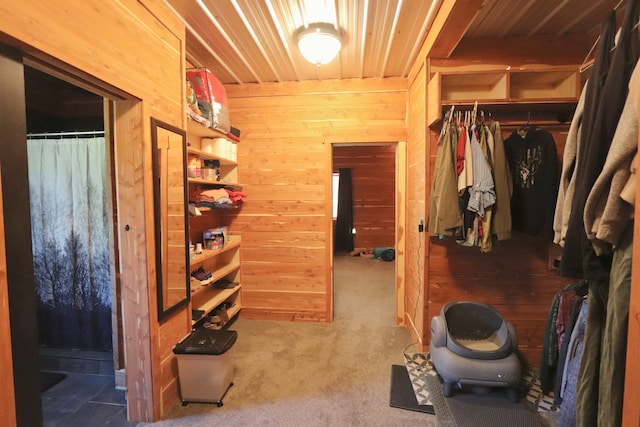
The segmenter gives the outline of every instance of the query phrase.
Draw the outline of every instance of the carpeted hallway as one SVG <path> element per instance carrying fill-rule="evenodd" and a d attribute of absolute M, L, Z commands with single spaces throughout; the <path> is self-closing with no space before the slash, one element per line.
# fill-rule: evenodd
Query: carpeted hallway
<path fill-rule="evenodd" d="M 141 423 L 140 426 L 169 427 L 187 426 L 192 427 L 217 425 L 232 426 L 404 426 L 412 425 L 437 426 L 436 416 L 389 407 L 389 394 L 391 365 L 404 363 L 403 349 L 411 342 L 407 331 L 395 325 L 395 264 L 364 257 L 337 256 L 335 260 L 334 276 L 335 296 L 335 321 L 330 324 L 299 322 L 254 321 L 240 319 L 230 328 L 238 332 L 238 340 L 233 348 L 235 365 L 234 384 L 225 397 L 222 408 L 213 404 L 191 403 L 186 406 L 175 405 L 167 420 L 150 424 Z"/>

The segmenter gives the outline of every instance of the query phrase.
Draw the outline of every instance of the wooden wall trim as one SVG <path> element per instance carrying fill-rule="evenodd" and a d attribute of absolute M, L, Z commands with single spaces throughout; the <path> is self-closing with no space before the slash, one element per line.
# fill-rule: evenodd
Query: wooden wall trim
<path fill-rule="evenodd" d="M 145 202 L 145 184 L 150 178 L 150 168 L 146 173 L 141 166 L 150 163 L 150 125 L 143 120 L 144 114 L 142 103 L 134 101 L 118 101 L 116 105 L 116 147 L 118 206 L 118 236 L 121 259 L 121 269 L 120 276 L 122 287 L 124 326 L 125 356 L 128 414 L 129 420 L 150 421 L 159 418 L 159 405 L 154 407 L 154 365 L 152 361 L 152 322 L 157 323 L 155 313 L 150 312 L 150 307 L 156 302 L 149 300 L 155 289 L 150 289 L 149 283 L 154 281 L 154 262 L 148 262 L 148 257 L 155 255 L 153 241 L 147 236 L 153 234 L 153 207 L 151 199 Z"/>
<path fill-rule="evenodd" d="M 407 211 L 406 201 L 407 199 L 407 164 L 406 141 L 399 141 L 396 146 L 396 195 L 395 199 L 396 213 L 395 231 L 396 245 L 396 254 L 397 252 L 395 271 L 396 269 L 396 324 L 405 326 L 406 298 L 406 266 L 407 262 L 406 253 L 406 249 Z"/>
<path fill-rule="evenodd" d="M 327 295 L 325 311 L 325 318 L 327 322 L 332 322 L 334 318 L 334 291 L 333 268 L 334 264 L 332 251 L 325 250 L 325 264 L 327 267 L 325 277 L 325 295 Z M 324 212 L 325 220 L 325 231 L 327 238 L 329 248 L 333 248 L 333 211 L 332 188 L 332 172 L 325 175 L 324 183 L 325 187 L 325 208 Z M 328 142 L 324 142 L 324 158 L 325 160 L 324 169 L 328 171 L 332 171 L 334 146 Z"/>
<path fill-rule="evenodd" d="M 405 197 L 406 221 L 404 233 L 406 260 L 404 278 L 405 282 L 404 309 L 404 323 L 413 339 L 418 345 L 417 351 L 423 350 L 425 332 L 423 319 L 424 315 L 426 298 L 425 273 L 426 255 L 425 251 L 426 227 L 424 233 L 419 233 L 417 225 L 421 217 L 426 218 L 427 213 L 426 204 L 428 193 L 428 178 L 427 169 L 429 156 L 427 151 L 429 146 L 426 142 L 427 133 L 426 116 L 426 102 L 427 98 L 426 85 L 427 68 L 424 61 L 420 61 L 415 78 L 411 78 L 408 90 L 408 106 L 407 110 L 408 122 L 408 139 L 406 145 L 406 190 Z"/>
<path fill-rule="evenodd" d="M 108 194 L 112 195 L 108 203 L 112 219 L 109 223 L 109 235 L 113 243 L 110 248 L 110 273 L 111 283 L 110 287 L 112 299 L 111 306 L 112 340 L 112 354 L 115 370 L 125 374 L 125 369 L 123 333 L 122 299 L 120 271 L 120 254 L 117 242 L 118 237 L 116 232 L 118 228 L 117 207 L 117 196 L 116 191 L 117 185 L 114 131 L 115 127 L 115 103 L 108 99 L 103 99 L 103 109 L 105 132 L 107 168 L 107 178 Z M 116 384 L 116 386 L 126 387 L 126 384 Z"/>
<path fill-rule="evenodd" d="M 30 216 L 24 214 L 30 212 L 26 131 L 26 109 L 24 91 L 24 69 L 21 52 L 0 44 L 0 130 L 0 158 L 2 178 L 2 198 L 11 203 L 5 203 L 0 220 L 4 223 L 5 241 L 11 243 L 4 246 L 7 266 L 6 275 L 11 339 L 2 343 L 10 343 L 13 368 L 13 389 L 16 419 L 16 424 L 33 426 L 42 424 L 42 410 L 40 396 L 39 356 L 38 343 L 38 327 L 35 317 L 37 310 L 37 300 L 32 253 Z"/>
<path fill-rule="evenodd" d="M 453 2 L 444 1 L 447 7 L 442 9 L 443 14 L 442 18 L 437 17 L 438 22 L 442 24 L 430 31 L 430 36 L 434 32 L 434 36 L 430 38 L 432 42 L 425 53 L 425 57 L 449 57 L 461 40 L 464 34 L 482 8 L 485 2 L 484 0 L 458 0 Z"/>
<path fill-rule="evenodd" d="M 436 57 L 446 58 L 452 53 L 462 38 L 464 33 L 484 4 L 484 0 L 444 0 L 441 5 L 438 11 L 419 54 L 416 62 L 421 61 L 427 58 Z"/>
<path fill-rule="evenodd" d="M 0 353 L 0 365 L 2 368 L 0 371 L 0 399 L 2 399 L 2 411 L 0 411 L 0 425 L 8 427 L 16 427 L 16 414 L 13 371 L 12 352 L 10 345 L 7 350 Z M 11 335 L 9 311 L 9 304 L 6 257 L 4 221 L 0 221 L 0 342 L 5 343 L 11 343 Z M 2 193 L 2 186 L 0 177 L 0 212 L 4 212 Z"/>

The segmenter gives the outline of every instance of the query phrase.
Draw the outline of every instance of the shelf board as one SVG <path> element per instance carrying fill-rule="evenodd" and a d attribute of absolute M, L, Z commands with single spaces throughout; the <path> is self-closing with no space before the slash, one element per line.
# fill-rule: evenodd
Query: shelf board
<path fill-rule="evenodd" d="M 241 235 L 226 235 L 226 241 L 222 249 L 203 249 L 203 252 L 200 254 L 195 254 L 194 258 L 191 260 L 190 265 L 191 267 L 196 266 L 200 264 L 206 260 L 213 258 L 233 249 L 239 247 L 241 243 Z"/>
<path fill-rule="evenodd" d="M 227 134 L 221 131 L 212 128 L 206 127 L 192 119 L 192 118 L 188 116 L 187 125 L 187 130 L 188 134 L 202 138 L 223 138 L 227 139 Z"/>
<path fill-rule="evenodd" d="M 227 309 L 227 311 L 229 319 L 233 318 L 241 309 L 241 308 L 240 304 L 235 304 L 233 305 Z"/>
<path fill-rule="evenodd" d="M 236 271 L 240 268 L 240 264 L 230 264 L 213 271 L 211 279 L 207 279 L 207 283 L 211 283 L 215 282 Z M 191 294 L 192 298 L 195 296 L 207 291 L 212 293 L 216 291 L 209 290 L 216 288 L 209 284 L 208 284 L 197 287 L 191 286 Z"/>
<path fill-rule="evenodd" d="M 202 310 L 206 313 L 204 314 L 208 313 L 236 293 L 240 291 L 241 285 L 239 284 L 234 287 L 234 288 L 211 291 L 212 296 L 203 304 L 194 308 Z M 235 306 L 238 306 L 238 310 L 240 309 L 237 303 Z M 229 313 L 229 317 L 232 317 L 231 313 Z"/>
<path fill-rule="evenodd" d="M 221 181 L 212 181 L 206 180 L 199 178 L 188 178 L 188 183 L 191 184 L 197 184 L 213 186 L 221 187 L 230 186 L 240 186 L 240 184 L 231 182 Z"/>
<path fill-rule="evenodd" d="M 240 304 L 234 303 L 232 306 L 227 309 L 227 312 L 229 320 L 230 320 L 240 312 L 242 308 Z M 192 320 L 192 325 L 194 325 L 197 323 L 202 321 L 202 319 L 197 319 L 199 320 Z M 213 307 L 206 312 L 207 313 L 214 309 L 216 306 Z M 221 329 L 224 329 L 225 327 L 228 323 L 225 323 Z"/>
<path fill-rule="evenodd" d="M 500 111 L 517 110 L 521 111 L 528 109 L 534 111 L 547 111 L 559 108 L 566 108 L 577 105 L 578 99 L 574 98 L 563 98 L 551 99 L 547 98 L 541 99 L 521 99 L 513 98 L 511 99 L 501 99 L 475 100 L 442 100 L 442 106 L 448 110 L 452 105 L 467 109 L 474 106 L 474 102 L 478 102 L 478 110 L 482 109 L 493 108 Z"/>
<path fill-rule="evenodd" d="M 235 166 L 237 166 L 237 162 L 230 159 L 219 156 L 213 153 L 211 153 L 192 147 L 188 147 L 186 151 L 190 154 L 196 155 L 202 159 L 209 160 L 219 160 L 221 164 Z"/>
<path fill-rule="evenodd" d="M 483 111 L 486 116 L 490 114 L 493 119 L 501 122 L 514 121 L 519 121 L 524 123 L 528 120 L 543 123 L 563 124 L 557 120 L 561 116 L 571 118 L 577 105 L 577 100 L 573 98 L 565 98 L 553 100 L 525 100 L 521 99 L 503 100 L 491 100 L 478 102 L 478 112 Z M 450 109 L 452 105 L 456 106 L 455 110 L 467 111 L 472 109 L 475 101 L 467 100 L 459 101 L 443 100 L 441 106 L 440 115 L 429 124 L 431 127 L 442 125 L 442 118 Z"/>

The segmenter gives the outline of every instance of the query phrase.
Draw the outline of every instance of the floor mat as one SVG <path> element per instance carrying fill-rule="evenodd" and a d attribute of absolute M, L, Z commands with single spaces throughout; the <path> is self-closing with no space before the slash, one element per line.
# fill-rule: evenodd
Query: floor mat
<path fill-rule="evenodd" d="M 427 378 L 428 387 L 434 403 L 434 407 L 439 424 L 444 427 L 492 427 L 499 426 L 522 427 L 540 427 L 546 424 L 532 405 L 525 402 L 513 403 L 509 400 L 505 388 L 485 393 L 474 393 L 464 389 L 455 391 L 451 397 L 447 398 L 442 393 L 442 385 L 438 376 Z"/>
<path fill-rule="evenodd" d="M 413 386 L 417 401 L 422 405 L 429 405 L 433 404 L 427 383 L 430 377 L 434 377 L 439 381 L 438 376 L 431 361 L 429 353 L 405 353 L 405 365 Z M 547 413 L 550 415 L 557 415 L 560 406 L 554 403 L 554 397 L 552 392 L 547 394 L 543 393 L 540 382 L 540 378 L 536 372 L 527 369 L 523 374 L 521 388 L 522 394 L 526 394 L 525 400 L 540 413 Z"/>
<path fill-rule="evenodd" d="M 417 400 L 412 386 L 410 377 L 405 366 L 399 365 L 392 365 L 391 376 L 390 399 L 389 406 L 410 410 L 432 414 L 436 414 L 433 405 L 428 404 L 428 405 L 419 404 Z"/>
<path fill-rule="evenodd" d="M 433 367 L 428 353 L 405 353 L 405 365 L 411 381 L 417 401 L 422 405 L 431 405 L 431 400 L 427 384 L 427 377 L 432 376 L 436 376 L 437 374 Z"/>

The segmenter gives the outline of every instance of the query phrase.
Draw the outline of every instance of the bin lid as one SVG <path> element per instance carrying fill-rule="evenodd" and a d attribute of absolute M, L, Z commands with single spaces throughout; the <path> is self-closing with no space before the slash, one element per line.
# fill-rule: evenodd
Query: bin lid
<path fill-rule="evenodd" d="M 236 341 L 237 337 L 237 332 L 228 330 L 212 330 L 203 328 L 195 330 L 173 348 L 174 354 L 195 354 L 218 355 L 223 354 L 231 348 Z"/>

